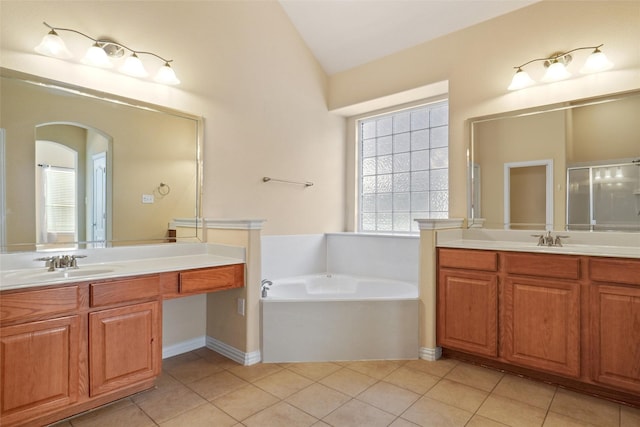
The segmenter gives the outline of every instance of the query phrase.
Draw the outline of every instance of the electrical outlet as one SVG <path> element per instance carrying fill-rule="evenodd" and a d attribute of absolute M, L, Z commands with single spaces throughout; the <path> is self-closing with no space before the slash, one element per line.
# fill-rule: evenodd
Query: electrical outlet
<path fill-rule="evenodd" d="M 238 298 L 237 301 L 237 310 L 238 314 L 244 316 L 245 314 L 245 299 L 243 298 Z"/>
<path fill-rule="evenodd" d="M 150 194 L 143 194 L 142 197 L 142 203 L 145 204 L 150 204 L 154 203 L 154 195 Z"/>

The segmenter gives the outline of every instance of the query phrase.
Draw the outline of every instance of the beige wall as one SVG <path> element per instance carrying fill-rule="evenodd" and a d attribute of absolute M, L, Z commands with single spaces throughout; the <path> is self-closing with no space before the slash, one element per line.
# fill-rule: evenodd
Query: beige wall
<path fill-rule="evenodd" d="M 328 79 L 276 1 L 84 1 L 80 2 L 52 1 L 27 2 L 2 0 L 0 40 L 2 50 L 0 59 L 4 67 L 175 108 L 204 117 L 204 216 L 222 218 L 261 218 L 267 220 L 264 232 L 268 234 L 312 233 L 344 230 L 344 119 L 328 113 L 326 96 Z M 46 33 L 42 19 L 53 25 L 76 29 L 95 36 L 108 36 L 142 50 L 149 50 L 173 59 L 173 67 L 183 83 L 176 87 L 167 87 L 67 61 L 44 57 L 34 53 L 33 48 Z M 315 186 L 307 188 L 262 181 L 262 176 L 314 182 Z M 73 35 L 64 34 L 66 40 L 74 39 Z"/>
<path fill-rule="evenodd" d="M 637 44 L 640 39 L 640 1 L 564 1 L 546 0 L 511 13 L 364 65 L 332 76 L 330 80 L 329 108 L 335 110 L 402 91 L 407 91 L 443 80 L 448 80 L 450 105 L 450 217 L 466 217 L 466 151 L 470 140 L 467 119 L 496 113 L 640 88 L 640 51 Z M 537 86 L 514 92 L 506 91 L 514 72 L 513 67 L 532 59 L 547 56 L 557 51 L 604 43 L 603 50 L 615 64 L 615 68 L 607 73 L 584 76 L 561 82 Z M 526 69 L 537 80 L 543 72 L 543 65 L 533 64 Z M 589 51 L 574 53 L 576 63 L 584 61 Z"/>
<path fill-rule="evenodd" d="M 573 109 L 573 140 L 567 153 L 567 162 L 571 163 L 622 159 L 626 159 L 640 156 L 640 95 L 634 97 L 622 99 L 618 101 Z"/>

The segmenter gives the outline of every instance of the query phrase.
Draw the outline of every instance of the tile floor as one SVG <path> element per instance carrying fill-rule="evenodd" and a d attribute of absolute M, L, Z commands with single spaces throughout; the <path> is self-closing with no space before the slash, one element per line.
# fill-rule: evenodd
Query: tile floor
<path fill-rule="evenodd" d="M 259 364 L 247 367 L 241 366 L 206 348 L 163 360 L 163 373 L 154 389 L 56 424 L 55 427 L 125 427 L 162 426 L 170 427 L 229 426 L 265 427 L 328 426 L 391 426 L 396 427 L 419 426 L 515 426 L 571 427 L 575 426 L 640 427 L 640 410 L 568 391 L 557 387 L 448 359 L 431 362 L 421 360 L 401 361 L 364 361 L 358 362 Z"/>

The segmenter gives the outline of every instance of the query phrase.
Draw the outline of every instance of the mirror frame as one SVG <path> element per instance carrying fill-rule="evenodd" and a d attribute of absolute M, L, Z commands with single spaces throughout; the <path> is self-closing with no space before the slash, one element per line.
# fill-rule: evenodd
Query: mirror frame
<path fill-rule="evenodd" d="M 182 238 L 186 240 L 193 239 L 202 242 L 203 238 L 202 200 L 203 194 L 203 151 L 204 121 L 203 117 L 175 109 L 88 88 L 62 82 L 6 68 L 0 66 L 0 77 L 14 79 L 25 83 L 82 97 L 90 98 L 114 104 L 173 116 L 193 121 L 196 126 L 196 173 L 195 218 L 171 218 L 170 220 L 182 225 L 193 226 L 195 233 L 192 235 L 178 236 L 178 240 Z M 128 246 L 166 242 L 166 238 L 151 238 L 147 239 L 122 239 L 106 241 L 106 248 L 114 246 Z M 37 242 L 8 243 L 0 241 L 0 253 L 25 252 L 21 247 L 34 246 Z M 4 197 L 8 183 L 6 178 L 3 174 L 0 178 L 0 207 L 6 207 Z M 5 217 L 1 217 L 0 227 L 6 227 Z M 89 241 L 78 241 L 79 246 L 93 243 Z M 6 149 L 6 145 L 3 140 L 0 149 Z M 0 154 L 0 159 L 4 159 L 4 152 Z M 8 250 L 12 248 L 18 248 L 15 250 Z"/>
<path fill-rule="evenodd" d="M 600 96 L 578 99 L 557 103 L 487 115 L 475 117 L 467 119 L 470 137 L 469 148 L 469 153 L 467 157 L 467 228 L 484 227 L 485 219 L 480 217 L 475 217 L 474 207 L 477 203 L 476 186 L 477 181 L 475 163 L 476 165 L 474 148 L 477 143 L 475 139 L 475 125 L 486 122 L 534 115 L 600 104 L 621 100 L 633 96 L 640 96 L 640 90 L 630 90 Z M 551 224 L 551 229 L 555 228 L 557 224 Z M 566 175 L 566 164 L 565 166 L 565 177 Z M 503 191 L 502 188 L 497 191 Z"/>

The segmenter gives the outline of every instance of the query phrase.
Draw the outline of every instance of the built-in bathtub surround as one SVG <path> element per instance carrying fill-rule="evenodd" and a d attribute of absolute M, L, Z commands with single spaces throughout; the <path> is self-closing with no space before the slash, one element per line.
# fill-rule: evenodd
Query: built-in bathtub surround
<path fill-rule="evenodd" d="M 418 357 L 418 320 L 419 302 L 417 289 L 418 269 L 418 237 L 414 236 L 373 235 L 349 233 L 322 235 L 288 236 L 266 236 L 262 238 L 263 260 L 263 278 L 273 282 L 267 296 L 261 300 L 262 314 L 262 354 L 264 362 L 295 362 L 388 359 L 410 359 Z"/>
<path fill-rule="evenodd" d="M 329 234 L 270 236 L 262 236 L 262 278 L 268 280 L 318 273 L 336 273 L 417 282 L 419 270 L 418 252 L 419 248 L 419 236 L 401 235 L 383 235 L 352 233 L 331 233 Z"/>

